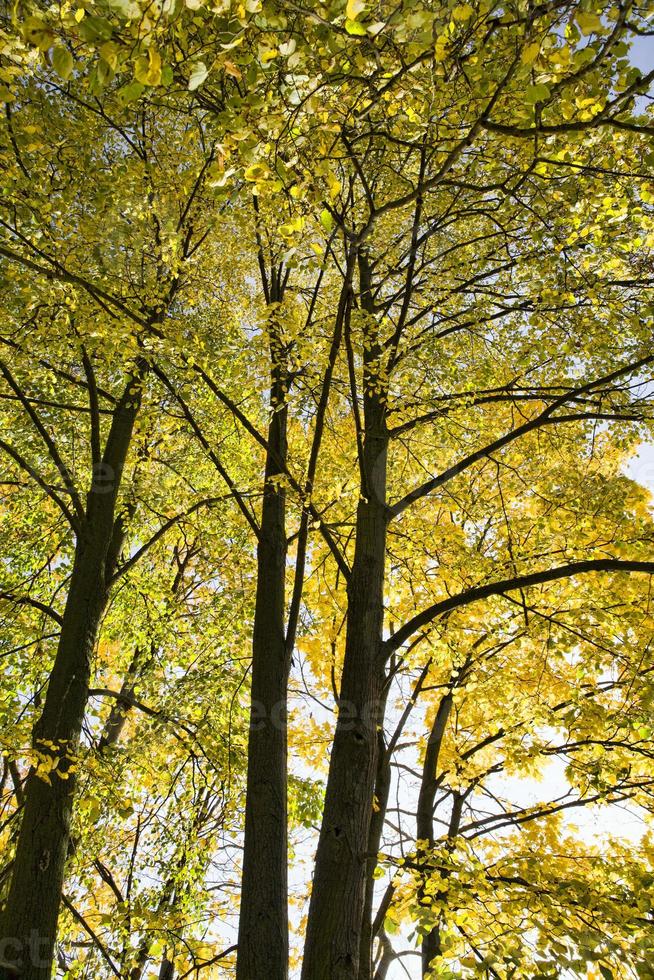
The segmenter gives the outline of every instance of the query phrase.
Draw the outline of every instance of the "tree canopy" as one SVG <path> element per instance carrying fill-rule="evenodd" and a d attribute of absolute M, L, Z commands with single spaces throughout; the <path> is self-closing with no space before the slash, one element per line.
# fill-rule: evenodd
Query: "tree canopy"
<path fill-rule="evenodd" d="M 313 980 L 651 978 L 654 958 L 654 651 L 652 486 L 629 466 L 654 424 L 654 67 L 637 66 L 633 45 L 654 47 L 654 4 L 584 0 L 278 2 L 274 0 L 20 0 L 0 5 L 0 659 L 0 978 Z"/>

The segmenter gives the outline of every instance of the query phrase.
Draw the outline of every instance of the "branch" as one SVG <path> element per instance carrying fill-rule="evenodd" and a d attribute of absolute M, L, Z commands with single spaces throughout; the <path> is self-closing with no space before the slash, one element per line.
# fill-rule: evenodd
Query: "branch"
<path fill-rule="evenodd" d="M 0 246 L 0 254 L 13 261 L 42 274 L 49 279 L 55 279 L 81 286 L 97 301 L 102 300 L 142 327 L 149 327 L 150 325 L 147 319 L 139 316 L 120 300 L 114 297 L 99 286 L 89 282 L 79 275 L 69 272 L 53 259 L 46 254 L 34 249 L 51 266 L 44 266 L 1 245 Z M 35 247 L 28 242 L 29 247 Z"/>
<path fill-rule="evenodd" d="M 70 912 L 74 918 L 92 940 L 100 952 L 114 974 L 121 980 L 122 975 L 120 971 L 114 963 L 108 951 L 100 939 L 83 917 L 73 905 L 66 895 L 62 895 L 62 901 L 64 905 Z"/>
<path fill-rule="evenodd" d="M 208 456 L 232 494 L 238 506 L 253 532 L 257 541 L 260 535 L 260 530 L 257 522 L 231 477 L 207 439 L 191 411 L 186 401 L 176 389 L 165 373 L 158 366 L 153 366 L 153 370 L 156 375 L 170 392 L 179 404 L 186 419 Z"/>
<path fill-rule="evenodd" d="M 91 436 L 91 450 L 92 464 L 95 468 L 100 465 L 102 457 L 100 422 L 100 413 L 97 384 L 95 374 L 91 360 L 84 345 L 82 345 L 82 360 L 88 388 Z"/>
<path fill-rule="evenodd" d="M 237 945 L 232 945 L 213 957 L 207 961 L 203 962 L 192 967 L 184 973 L 180 975 L 179 980 L 184 980 L 192 973 L 213 965 L 232 953 L 237 951 L 238 947 Z"/>
<path fill-rule="evenodd" d="M 625 374 L 633 372 L 654 361 L 654 355 L 649 355 L 637 361 L 621 367 L 607 375 L 572 389 L 557 398 L 538 415 L 471 454 L 438 475 L 422 484 L 410 492 L 389 508 L 389 515 L 391 519 L 397 516 L 415 501 L 429 494 L 483 458 L 487 457 L 520 437 L 545 425 L 598 417 L 598 414 L 588 412 L 562 416 L 554 416 L 556 409 L 600 386 L 614 381 Z"/>
<path fill-rule="evenodd" d="M 53 619 L 61 626 L 63 626 L 63 617 L 47 604 L 28 596 L 18 596 L 12 593 L 4 592 L 0 592 L 0 599 L 2 599 L 13 602 L 17 605 L 28 605 L 41 611 Z"/>
<path fill-rule="evenodd" d="M 30 475 L 46 494 L 60 509 L 73 530 L 77 535 L 79 528 L 76 519 L 59 495 L 38 473 L 16 449 L 0 438 L 0 448 L 9 454 L 18 465 L 22 469 Z"/>
<path fill-rule="evenodd" d="M 232 493 L 218 497 L 212 497 L 203 499 L 195 503 L 185 511 L 173 516 L 168 520 L 125 562 L 120 566 L 110 579 L 108 584 L 112 585 L 139 561 L 141 557 L 177 523 L 203 507 L 209 507 L 215 504 L 234 498 Z"/>
<path fill-rule="evenodd" d="M 415 615 L 383 643 L 384 650 L 388 654 L 399 648 L 412 634 L 439 616 L 452 610 L 489 597 L 577 575 L 598 572 L 639 572 L 652 575 L 654 571 L 654 561 L 633 561 L 610 558 L 577 561 L 538 572 L 531 573 L 474 587 L 465 591 L 434 603 Z"/>
<path fill-rule="evenodd" d="M 71 498 L 78 519 L 81 523 L 84 518 L 84 508 L 71 474 L 58 451 L 56 443 L 41 420 L 37 412 L 13 376 L 8 366 L 0 359 L 0 372 L 23 407 L 42 439 L 55 466 L 61 474 L 66 488 Z"/>

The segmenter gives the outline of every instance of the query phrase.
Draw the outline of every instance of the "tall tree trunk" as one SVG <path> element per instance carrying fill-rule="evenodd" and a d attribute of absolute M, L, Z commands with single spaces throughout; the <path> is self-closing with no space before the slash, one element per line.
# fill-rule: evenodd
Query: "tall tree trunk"
<path fill-rule="evenodd" d="M 286 980 L 288 973 L 287 846 L 287 738 L 286 723 L 289 658 L 285 636 L 285 579 L 287 550 L 284 488 L 274 479 L 284 472 L 287 452 L 286 366 L 281 339 L 273 325 L 271 332 L 272 377 L 271 386 L 272 415 L 269 427 L 264 492 L 257 553 L 257 582 L 253 633 L 250 722 L 242 886 L 238 938 L 236 980 Z"/>
<path fill-rule="evenodd" d="M 380 389 L 380 362 L 381 354 L 371 314 L 364 347 L 363 444 L 361 455 L 361 498 L 357 508 L 355 554 L 348 587 L 348 608 L 346 645 L 339 700 L 339 715 L 333 742 L 322 823 L 316 857 L 301 980 L 356 980 L 358 975 L 369 840 L 378 756 L 378 727 L 382 722 L 385 679 L 385 665 L 382 644 L 384 576 L 387 522 L 386 479 L 388 441 L 383 393 Z M 371 312 L 369 272 L 365 255 L 358 255 L 362 307 Z"/>
<path fill-rule="evenodd" d="M 95 474 L 88 496 L 85 514 L 77 536 L 76 551 L 57 652 L 48 685 L 43 711 L 34 729 L 34 747 L 45 765 L 32 769 L 26 783 L 25 800 L 9 892 L 0 925 L 0 952 L 6 964 L 20 980 L 50 980 L 66 858 L 68 853 L 75 784 L 75 762 L 88 695 L 92 653 L 108 596 L 107 583 L 117 560 L 123 535 L 122 522 L 114 516 L 118 491 L 140 401 L 140 382 L 130 380 L 115 410 L 99 473 Z"/>

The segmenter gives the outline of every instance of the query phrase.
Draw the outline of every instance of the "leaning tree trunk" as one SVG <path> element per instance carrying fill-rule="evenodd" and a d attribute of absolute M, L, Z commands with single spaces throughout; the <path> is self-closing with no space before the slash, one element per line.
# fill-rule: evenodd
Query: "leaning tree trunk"
<path fill-rule="evenodd" d="M 92 653 L 108 596 L 107 583 L 116 561 L 122 538 L 122 523 L 115 516 L 118 491 L 140 401 L 140 384 L 131 379 L 115 410 L 99 473 L 95 472 L 84 515 L 78 532 L 74 562 L 56 656 L 49 681 L 43 711 L 34 729 L 33 742 L 38 761 L 29 774 L 9 893 L 0 923 L 0 948 L 8 974 L 24 980 L 50 980 L 66 859 L 68 854 L 79 742 L 89 686 Z"/>
<path fill-rule="evenodd" d="M 346 646 L 339 698 L 339 715 L 333 742 L 322 822 L 316 857 L 305 945 L 302 980 L 354 980 L 358 977 L 368 851 L 378 757 L 378 727 L 382 722 L 385 680 L 385 663 L 382 642 L 384 577 L 387 523 L 386 480 L 388 440 L 383 393 L 380 389 L 380 349 L 372 326 L 366 339 L 364 359 L 364 438 L 361 462 L 362 476 L 361 498 L 357 509 L 355 555 L 349 581 Z M 364 255 L 359 255 L 362 307 L 369 308 L 369 279 Z"/>
<path fill-rule="evenodd" d="M 441 699 L 433 721 L 426 748 L 416 814 L 416 839 L 423 842 L 423 853 L 419 856 L 427 859 L 435 844 L 434 819 L 437 792 L 440 784 L 438 772 L 438 763 L 454 701 L 454 691 L 466 676 L 472 662 L 472 653 L 469 653 L 462 665 L 454 670 L 450 678 L 447 692 Z M 431 976 L 431 965 L 436 957 L 442 954 L 441 932 L 442 928 L 442 912 L 436 924 L 424 937 L 421 946 L 422 975 L 425 980 Z M 452 848 L 454 837 L 458 834 L 461 821 L 464 795 L 458 792 L 453 794 L 452 807 L 448 831 L 446 848 Z M 426 893 L 423 887 L 419 892 L 419 900 L 431 903 L 436 899 L 443 898 L 446 893 L 447 870 L 440 872 L 445 885 L 435 895 Z M 473 643 L 473 651 L 486 639 L 484 634 Z"/>
<path fill-rule="evenodd" d="M 370 825 L 366 874 L 364 908 L 363 912 L 359 969 L 358 980 L 373 980 L 373 950 L 375 938 L 373 923 L 373 913 L 376 881 L 374 875 L 378 863 L 391 783 L 391 771 L 390 758 L 381 730 L 378 734 L 378 759 L 373 812 Z"/>
<path fill-rule="evenodd" d="M 250 720 L 243 867 L 236 976 L 238 980 L 285 980 L 288 974 L 287 824 L 287 738 L 286 723 L 289 658 L 285 636 L 285 581 L 287 546 L 285 522 L 285 494 L 283 486 L 276 480 L 285 470 L 287 446 L 286 370 L 280 335 L 273 329 L 271 333 L 272 374 L 271 393 L 272 415 L 269 427 L 264 490 L 257 554 L 257 582 L 253 634 Z"/>
<path fill-rule="evenodd" d="M 416 830 L 417 840 L 424 842 L 423 846 L 427 848 L 427 855 L 434 845 L 434 812 L 436 795 L 438 787 L 437 767 L 446 727 L 451 712 L 453 701 L 453 695 L 451 689 L 440 701 L 431 730 L 426 749 L 416 815 Z M 424 977 L 429 976 L 429 968 L 431 963 L 441 952 L 440 926 L 437 924 L 424 936 L 421 947 L 422 973 Z M 423 900 L 429 900 L 422 891 L 419 897 Z"/>

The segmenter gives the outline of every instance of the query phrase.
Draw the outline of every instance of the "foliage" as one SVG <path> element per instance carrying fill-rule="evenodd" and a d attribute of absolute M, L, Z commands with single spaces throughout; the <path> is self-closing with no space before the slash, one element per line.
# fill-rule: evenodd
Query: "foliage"
<path fill-rule="evenodd" d="M 17 0 L 0 20 L 2 326 L 0 330 L 2 695 L 0 699 L 2 898 L 6 903 L 33 786 L 69 783 L 66 863 L 55 955 L 61 977 L 232 976 L 249 980 L 237 910 L 257 890 L 240 856 L 250 843 L 244 808 L 255 805 L 253 731 L 261 705 L 248 693 L 263 659 L 256 639 L 276 568 L 282 567 L 282 643 L 288 654 L 288 771 L 254 821 L 262 826 L 288 792 L 292 970 L 304 961 L 304 980 L 338 976 L 340 980 L 384 980 L 399 963 L 422 977 L 651 977 L 652 848 L 648 832 L 628 848 L 619 831 L 623 811 L 647 825 L 652 813 L 652 520 L 649 489 L 626 475 L 628 461 L 652 432 L 654 202 L 651 83 L 629 56 L 634 38 L 651 38 L 652 4 L 575 2 L 374 3 L 201 0 Z M 88 635 L 92 655 L 82 717 L 65 737 L 43 730 L 84 556 L 108 520 L 112 527 L 98 573 L 101 611 Z M 329 882 L 329 834 L 350 814 L 349 856 Z M 105 464 L 122 411 L 135 414 L 121 471 Z M 322 900 L 336 915 L 333 945 L 320 938 Z M 588 829 L 601 814 L 616 825 L 605 844 Z M 97 519 L 94 500 L 114 489 L 110 516 Z M 272 980 L 287 970 L 270 952 Z"/>

